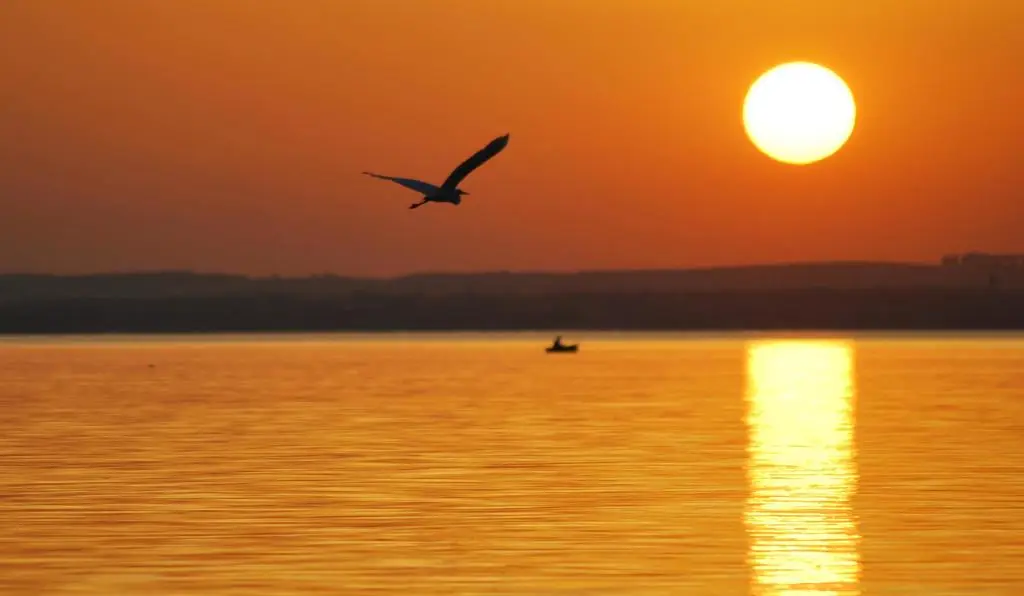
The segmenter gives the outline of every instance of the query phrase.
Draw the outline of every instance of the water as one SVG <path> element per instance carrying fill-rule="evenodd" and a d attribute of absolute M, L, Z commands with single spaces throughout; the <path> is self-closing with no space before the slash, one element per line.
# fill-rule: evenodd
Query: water
<path fill-rule="evenodd" d="M 757 595 L 1020 594 L 1024 586 L 1024 337 L 757 338 L 579 334 L 583 348 L 577 355 L 544 355 L 545 335 L 262 336 L 16 339 L 0 340 L 0 592 L 7 594 L 618 594 Z"/>

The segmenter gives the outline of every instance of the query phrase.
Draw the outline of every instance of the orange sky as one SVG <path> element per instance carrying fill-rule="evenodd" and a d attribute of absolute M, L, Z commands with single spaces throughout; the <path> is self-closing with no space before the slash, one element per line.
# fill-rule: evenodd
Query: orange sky
<path fill-rule="evenodd" d="M 866 0 L 855 2 L 728 0 L 201 0 L 4 0 L 0 8 L 0 271 L 83 272 L 166 268 L 269 274 L 391 274 L 427 270 L 644 268 L 828 259 L 936 260 L 944 251 L 1024 251 L 1024 4 L 1018 0 Z M 757 152 L 742 131 L 741 108 L 746 89 L 763 70 L 794 58 L 820 62 L 847 79 L 858 102 L 858 125 L 847 145 L 829 160 L 803 167 L 778 164 Z M 504 131 L 512 134 L 507 150 L 462 183 L 471 194 L 459 207 L 432 205 L 409 211 L 415 193 L 359 174 L 364 169 L 440 182 L 459 161 Z"/>

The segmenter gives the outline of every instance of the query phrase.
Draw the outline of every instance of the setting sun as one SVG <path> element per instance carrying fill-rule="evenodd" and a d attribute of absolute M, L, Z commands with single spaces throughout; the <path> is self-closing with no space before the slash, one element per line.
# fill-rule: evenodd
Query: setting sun
<path fill-rule="evenodd" d="M 778 161 L 793 164 L 808 164 L 830 156 L 843 146 L 852 134 L 856 117 L 856 109 L 852 93 L 844 81 L 832 71 L 822 66 L 807 62 L 794 62 L 777 66 L 763 74 L 749 89 L 744 103 L 743 116 L 745 128 L 750 139 L 759 150 Z"/>

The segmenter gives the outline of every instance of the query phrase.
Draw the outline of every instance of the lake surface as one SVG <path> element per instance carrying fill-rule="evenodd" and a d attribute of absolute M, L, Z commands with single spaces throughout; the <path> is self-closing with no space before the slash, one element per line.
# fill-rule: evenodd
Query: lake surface
<path fill-rule="evenodd" d="M 707 336 L 580 333 L 565 340 L 583 340 L 580 354 L 545 355 L 547 335 L 517 334 L 3 338 L 0 347 L 0 594 L 194 594 L 839 595 L 1024 595 L 1024 336 L 877 336 L 837 337 Z"/>

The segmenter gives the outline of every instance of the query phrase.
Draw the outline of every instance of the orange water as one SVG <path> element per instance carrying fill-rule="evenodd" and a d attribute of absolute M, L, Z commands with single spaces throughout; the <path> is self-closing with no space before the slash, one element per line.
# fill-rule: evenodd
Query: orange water
<path fill-rule="evenodd" d="M 1024 583 L 1024 337 L 949 337 L 771 338 L 578 334 L 580 354 L 546 355 L 544 335 L 257 336 L 0 339 L 0 594 L 689 594 L 693 595 L 1020 594 Z"/>

